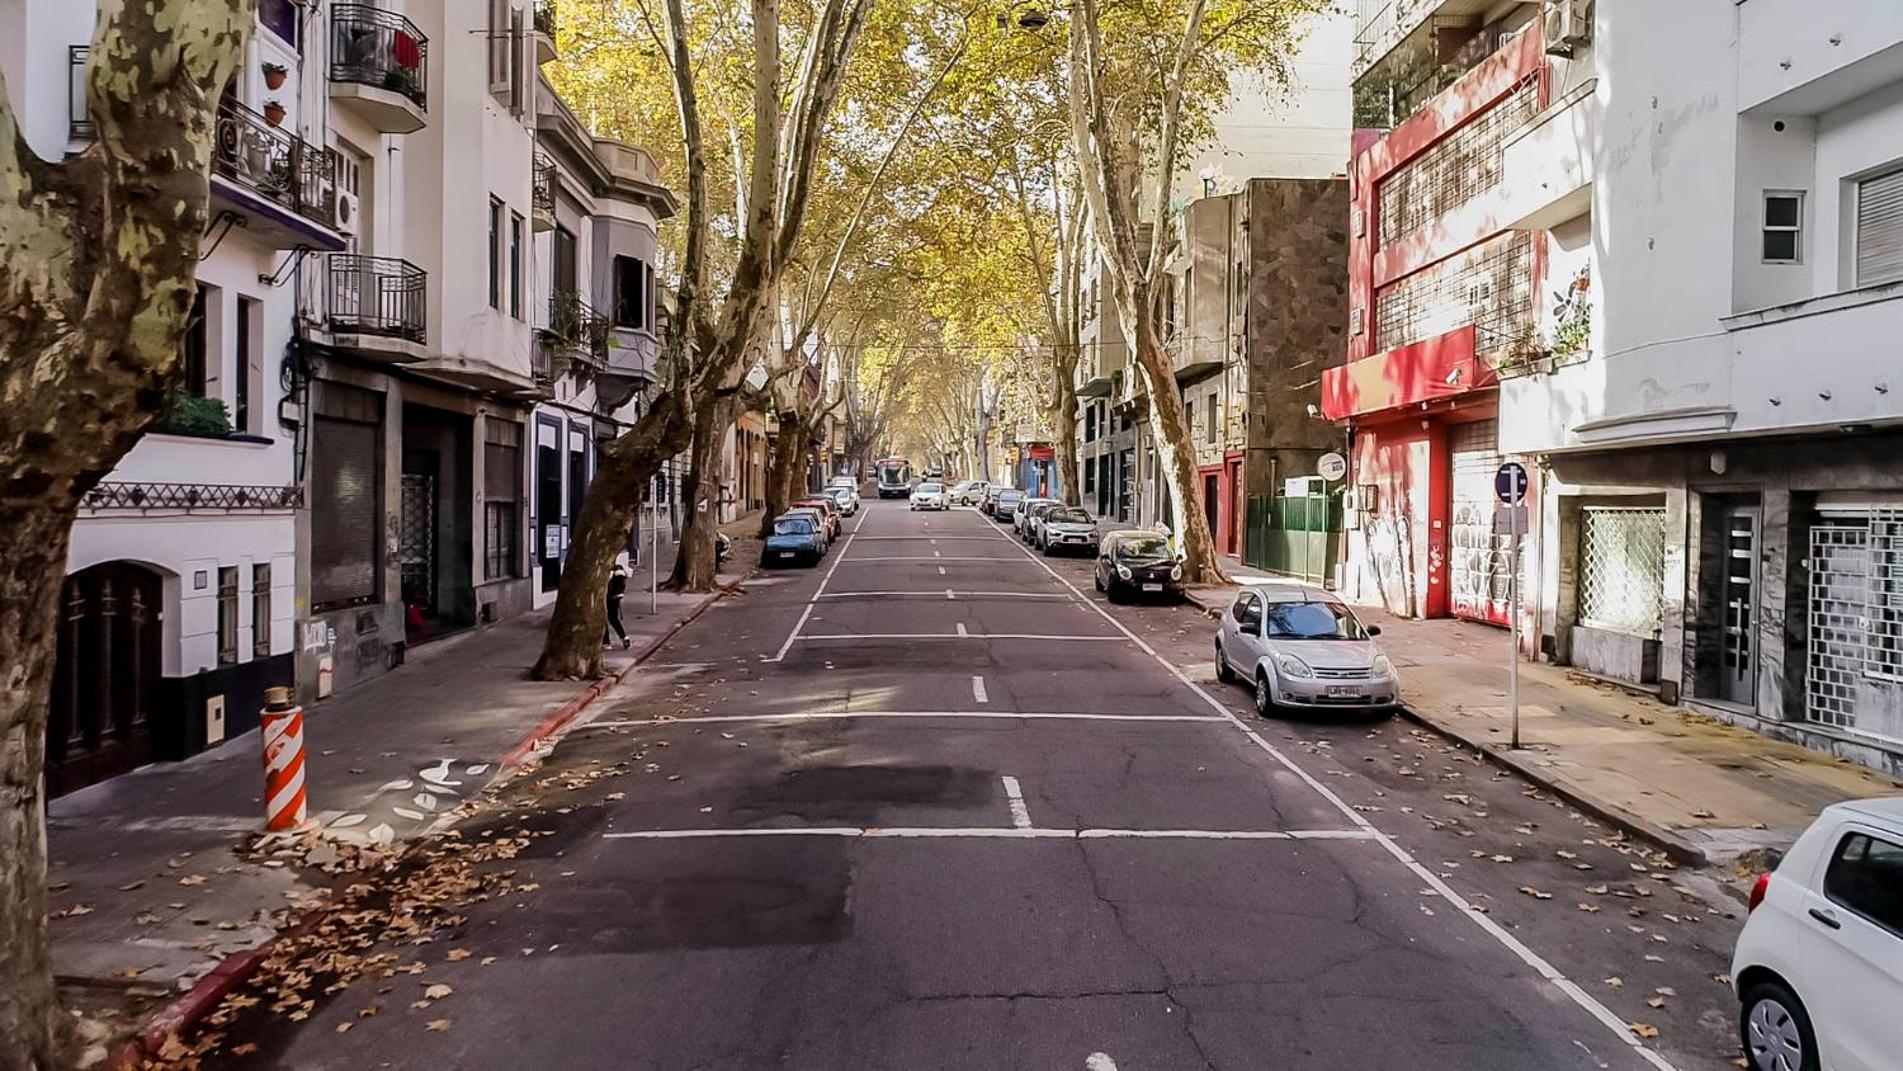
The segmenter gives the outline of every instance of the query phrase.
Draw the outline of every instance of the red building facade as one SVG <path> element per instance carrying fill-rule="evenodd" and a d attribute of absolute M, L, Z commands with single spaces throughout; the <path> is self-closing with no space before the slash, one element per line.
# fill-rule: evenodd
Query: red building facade
<path fill-rule="evenodd" d="M 1502 357 L 1533 336 L 1545 253 L 1543 234 L 1513 230 L 1502 164 L 1505 143 L 1544 108 L 1548 96 L 1546 59 L 1536 29 L 1509 36 L 1493 53 L 1385 135 L 1367 143 L 1352 162 L 1347 363 L 1322 374 L 1322 412 L 1351 431 L 1349 486 L 1353 489 L 1342 586 L 1351 598 L 1415 617 L 1457 616 L 1506 625 L 1508 564 L 1504 539 L 1494 536 L 1493 474 L 1498 467 L 1496 366 Z"/>

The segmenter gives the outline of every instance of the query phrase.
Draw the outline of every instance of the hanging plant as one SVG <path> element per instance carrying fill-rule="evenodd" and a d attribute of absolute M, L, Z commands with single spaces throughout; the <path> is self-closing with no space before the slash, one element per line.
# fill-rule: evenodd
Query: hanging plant
<path fill-rule="evenodd" d="M 286 81 L 288 70 L 284 65 L 271 62 L 264 62 L 261 66 L 264 81 L 267 89 L 274 91 L 280 89 Z"/>
<path fill-rule="evenodd" d="M 267 122 L 273 127 L 278 127 L 286 116 L 286 110 L 280 102 L 274 99 L 265 103 L 263 107 L 262 112 Z"/>

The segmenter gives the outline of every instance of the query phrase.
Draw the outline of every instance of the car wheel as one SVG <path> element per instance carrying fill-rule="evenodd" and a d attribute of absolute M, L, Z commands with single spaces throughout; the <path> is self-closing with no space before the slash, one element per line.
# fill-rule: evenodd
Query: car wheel
<path fill-rule="evenodd" d="M 1236 679 L 1236 675 L 1228 664 L 1219 640 L 1215 646 L 1216 677 L 1218 682 L 1224 684 L 1232 684 Z"/>
<path fill-rule="evenodd" d="M 1093 581 L 1096 592 L 1103 593 L 1105 590 L 1105 584 L 1100 574 L 1093 572 Z"/>
<path fill-rule="evenodd" d="M 1104 589 L 1108 600 L 1113 603 L 1121 603 L 1125 601 L 1125 597 L 1119 585 L 1114 581 L 1106 584 Z"/>
<path fill-rule="evenodd" d="M 1258 716 L 1266 718 L 1271 716 L 1276 710 L 1276 706 L 1273 696 L 1272 686 L 1266 674 L 1258 671 L 1255 678 L 1254 703 L 1255 712 Z"/>
<path fill-rule="evenodd" d="M 1750 1066 L 1758 1071 L 1818 1071 L 1820 1062 L 1814 1030 L 1802 1003 L 1788 987 L 1776 981 L 1765 981 L 1752 986 L 1743 997 L 1740 1015 L 1740 1037 Z"/>

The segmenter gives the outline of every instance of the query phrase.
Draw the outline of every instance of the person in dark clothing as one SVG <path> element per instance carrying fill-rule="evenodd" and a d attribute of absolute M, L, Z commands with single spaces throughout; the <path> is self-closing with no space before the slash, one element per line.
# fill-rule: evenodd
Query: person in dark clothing
<path fill-rule="evenodd" d="M 621 646 L 625 649 L 632 646 L 620 616 L 621 604 L 627 588 L 628 573 L 618 561 L 612 567 L 606 591 L 607 627 L 604 631 L 602 644 L 604 648 L 612 647 L 610 630 L 620 638 Z"/>

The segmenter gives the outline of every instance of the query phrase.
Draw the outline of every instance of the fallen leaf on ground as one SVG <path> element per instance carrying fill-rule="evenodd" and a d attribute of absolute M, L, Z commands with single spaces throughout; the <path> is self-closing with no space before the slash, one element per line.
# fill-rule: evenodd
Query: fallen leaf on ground
<path fill-rule="evenodd" d="M 1646 1001 L 1647 1005 L 1655 1009 L 1664 1007 L 1665 1001 L 1663 997 L 1655 996 L 1650 998 Z"/>
<path fill-rule="evenodd" d="M 1598 906 L 1589 903 L 1581 902 L 1576 905 L 1578 910 L 1589 913 L 1595 913 L 1601 910 Z"/>
<path fill-rule="evenodd" d="M 64 918 L 81 916 L 93 913 L 93 908 L 83 903 L 74 905 L 61 911 L 53 912 L 53 918 Z"/>
<path fill-rule="evenodd" d="M 432 1000 L 440 1000 L 453 994 L 454 990 L 449 984 L 437 983 L 428 986 L 423 993 L 426 998 Z"/>
<path fill-rule="evenodd" d="M 138 880 L 116 886 L 118 890 L 124 892 L 135 891 L 144 885 L 144 880 Z"/>
<path fill-rule="evenodd" d="M 196 886 L 203 885 L 206 879 L 201 875 L 193 874 L 180 878 L 178 884 L 185 886 Z"/>
<path fill-rule="evenodd" d="M 1624 984 L 1622 978 L 1615 976 L 1604 979 L 1603 983 L 1608 986 L 1614 988 L 1620 988 Z"/>
<path fill-rule="evenodd" d="M 449 950 L 446 955 L 446 959 L 451 962 L 457 962 L 469 958 L 472 954 L 466 949 L 455 948 Z"/>
<path fill-rule="evenodd" d="M 1549 900 L 1553 898 L 1552 894 L 1544 892 L 1532 886 L 1528 885 L 1519 887 L 1519 892 L 1541 900 Z"/>
<path fill-rule="evenodd" d="M 1628 1023 L 1628 1028 L 1637 1036 L 1643 1039 L 1649 1039 L 1659 1037 L 1659 1032 L 1657 1028 L 1648 1024 L 1637 1022 Z"/>
<path fill-rule="evenodd" d="M 347 1032 L 354 1026 L 354 1022 L 350 1020 L 345 1020 L 337 1024 L 335 1028 L 335 1033 L 342 1034 Z"/>
<path fill-rule="evenodd" d="M 1513 856 L 1502 854 L 1495 854 L 1491 856 L 1491 860 L 1497 863 L 1509 863 L 1513 861 Z"/>
<path fill-rule="evenodd" d="M 445 1019 L 430 1020 L 426 1025 L 426 1030 L 434 1032 L 439 1032 L 446 1031 L 451 1024 L 451 1020 Z"/>

